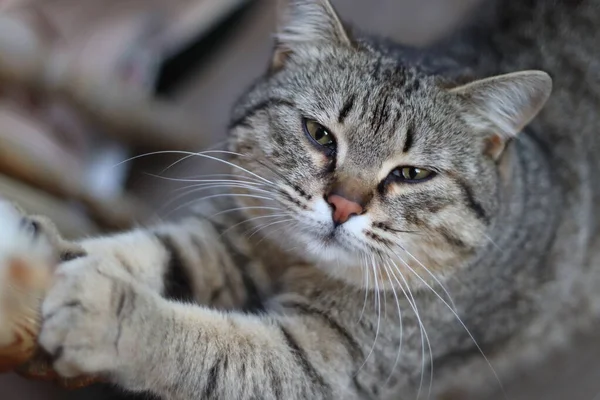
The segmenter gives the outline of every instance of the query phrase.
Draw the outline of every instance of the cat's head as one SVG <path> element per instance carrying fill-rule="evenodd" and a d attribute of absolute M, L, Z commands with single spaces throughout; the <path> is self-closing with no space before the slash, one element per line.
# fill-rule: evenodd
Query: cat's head
<path fill-rule="evenodd" d="M 488 240 L 487 234 L 498 213 L 506 145 L 541 109 L 551 90 L 551 78 L 543 72 L 528 71 L 493 77 L 450 89 L 441 81 L 372 48 L 349 34 L 327 0 L 293 0 L 289 5 L 279 32 L 270 70 L 240 101 L 235 109 L 231 130 L 230 150 L 240 154 L 233 161 L 257 176 L 250 176 L 258 185 L 239 198 L 258 227 L 284 247 L 295 249 L 336 275 L 363 281 L 365 267 L 379 266 L 382 276 L 394 268 L 419 270 L 426 267 L 437 275 L 450 273 L 475 254 Z"/>

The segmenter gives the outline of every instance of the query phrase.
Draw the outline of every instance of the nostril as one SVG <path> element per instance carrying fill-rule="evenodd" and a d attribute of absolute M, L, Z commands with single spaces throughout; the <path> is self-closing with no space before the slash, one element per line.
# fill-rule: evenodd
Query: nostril
<path fill-rule="evenodd" d="M 334 196 L 335 195 L 325 195 L 324 197 L 326 202 L 329 204 L 333 211 L 336 211 L 337 207 L 336 206 L 336 200 Z"/>
<path fill-rule="evenodd" d="M 332 208 L 334 212 L 337 208 L 335 204 L 336 203 L 331 202 L 328 203 Z"/>

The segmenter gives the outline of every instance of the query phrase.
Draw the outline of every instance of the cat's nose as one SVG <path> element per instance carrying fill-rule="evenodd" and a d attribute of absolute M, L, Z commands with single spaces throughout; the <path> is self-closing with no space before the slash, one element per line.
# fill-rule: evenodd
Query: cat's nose
<path fill-rule="evenodd" d="M 344 223 L 352 217 L 363 213 L 364 209 L 361 205 L 353 201 L 346 199 L 346 198 L 336 194 L 330 194 L 327 198 L 327 202 L 332 206 L 333 210 L 333 220 L 336 226 Z"/>

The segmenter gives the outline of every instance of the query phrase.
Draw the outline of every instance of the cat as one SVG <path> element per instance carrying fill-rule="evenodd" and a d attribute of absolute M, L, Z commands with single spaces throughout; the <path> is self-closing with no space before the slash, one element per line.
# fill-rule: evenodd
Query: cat
<path fill-rule="evenodd" d="M 55 358 L 55 367 L 63 376 L 97 375 L 129 391 L 149 393 L 167 399 L 341 399 L 488 398 L 523 371 L 534 368 L 578 332 L 587 332 L 598 320 L 600 303 L 594 289 L 599 284 L 597 229 L 598 172 L 596 122 L 599 88 L 595 47 L 599 40 L 600 0 L 511 0 L 483 4 L 494 15 L 480 17 L 459 33 L 422 50 L 363 35 L 342 23 L 329 0 L 292 0 L 283 15 L 268 71 L 240 98 L 232 113 L 228 151 L 197 153 L 198 157 L 223 160 L 232 167 L 229 178 L 200 180 L 195 183 L 230 185 L 230 192 L 182 220 L 156 227 L 80 241 L 86 253 L 59 266 L 55 284 L 44 303 L 40 345 Z"/>

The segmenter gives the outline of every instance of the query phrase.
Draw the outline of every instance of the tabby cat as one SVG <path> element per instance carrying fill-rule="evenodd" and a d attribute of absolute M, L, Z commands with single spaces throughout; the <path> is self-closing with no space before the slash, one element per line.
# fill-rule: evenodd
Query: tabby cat
<path fill-rule="evenodd" d="M 233 112 L 228 153 L 204 152 L 197 156 L 214 159 L 226 157 L 233 170 L 228 178 L 197 181 L 231 186 L 228 196 L 213 197 L 213 209 L 204 208 L 183 220 L 162 226 L 82 241 L 85 254 L 60 266 L 56 284 L 43 306 L 44 320 L 40 343 L 55 359 L 55 366 L 62 375 L 97 374 L 127 390 L 146 392 L 168 399 L 349 399 L 486 398 L 525 369 L 531 369 L 576 332 L 587 329 L 598 320 L 600 305 L 595 288 L 600 282 L 598 242 L 598 110 L 600 87 L 598 55 L 600 0 L 509 0 L 483 4 L 492 15 L 479 15 L 476 22 L 449 39 L 425 49 L 410 48 L 349 31 L 327 0 L 292 0 L 283 18 L 269 70 L 240 99 Z"/>

